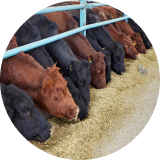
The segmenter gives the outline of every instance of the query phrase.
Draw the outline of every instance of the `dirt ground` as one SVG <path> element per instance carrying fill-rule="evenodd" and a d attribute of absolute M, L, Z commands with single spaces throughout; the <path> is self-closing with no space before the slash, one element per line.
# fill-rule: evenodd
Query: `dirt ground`
<path fill-rule="evenodd" d="M 90 159 L 105 156 L 118 150 L 123 147 L 134 139 L 141 131 L 145 126 L 150 118 L 154 110 L 157 101 L 159 90 L 159 70 L 157 58 L 153 48 L 148 50 L 146 54 L 141 54 L 141 57 L 137 60 L 129 60 L 125 59 L 126 72 L 123 75 L 119 76 L 112 72 L 112 80 L 108 83 L 106 88 L 104 89 L 97 90 L 91 87 L 90 92 L 91 102 L 89 108 L 90 110 L 88 118 L 83 121 L 76 122 L 68 122 L 62 119 L 56 118 L 52 118 L 48 120 L 54 127 L 54 132 L 51 138 L 47 142 L 41 143 L 32 141 L 31 143 L 37 147 L 50 154 L 63 158 L 78 160 Z M 147 74 L 145 75 L 140 74 L 137 70 L 137 65 L 140 64 L 147 70 Z"/>

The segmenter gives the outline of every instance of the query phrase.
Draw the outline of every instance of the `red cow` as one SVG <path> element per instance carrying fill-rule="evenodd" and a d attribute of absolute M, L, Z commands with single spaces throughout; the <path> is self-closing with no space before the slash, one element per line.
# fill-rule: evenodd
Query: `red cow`
<path fill-rule="evenodd" d="M 126 58 L 133 59 L 137 59 L 140 55 L 135 48 L 132 43 L 131 39 L 124 33 L 120 33 L 114 28 L 112 24 L 109 24 L 104 26 L 108 31 L 114 40 L 117 41 L 122 42 L 120 43 L 124 46 L 125 56 Z M 99 15 L 100 21 L 105 21 L 111 19 L 113 19 L 112 15 L 107 12 L 108 11 L 102 10 L 98 7 L 95 7 L 95 8 L 91 10 L 95 12 Z"/>
<path fill-rule="evenodd" d="M 120 31 L 123 32 L 132 39 L 133 44 L 135 48 L 136 48 L 138 52 L 142 53 L 146 53 L 146 48 L 143 42 L 143 40 L 140 34 L 133 31 L 129 24 L 124 20 L 122 21 L 116 22 L 116 24 Z M 123 13 L 110 6 L 101 6 L 100 9 L 104 10 L 110 13 L 113 17 L 114 18 L 118 18 L 123 16 Z"/>
<path fill-rule="evenodd" d="M 92 62 L 92 64 L 90 68 L 91 76 L 91 85 L 96 88 L 99 89 L 104 88 L 106 87 L 105 70 L 106 66 L 104 60 L 104 54 L 100 52 L 98 53 L 93 49 L 89 42 L 86 38 L 82 33 L 78 33 L 71 36 L 64 38 L 64 39 L 67 43 L 71 49 L 72 51 L 79 60 L 87 59 L 88 61 Z M 60 12 L 56 12 L 48 13 L 45 14 L 49 20 L 50 20 L 58 24 L 58 32 L 61 33 L 77 28 L 78 28 L 78 24 L 71 15 L 64 11 Z"/>
<path fill-rule="evenodd" d="M 65 117 L 69 119 L 73 119 L 77 118 L 78 113 L 79 109 L 75 103 L 67 87 L 67 83 L 66 81 L 59 72 L 59 68 L 54 65 L 45 69 L 33 59 L 33 57 L 29 55 L 22 52 L 21 52 L 16 55 L 3 60 L 1 68 L 1 71 L 0 82 L 4 84 L 9 84 L 13 83 L 14 84 L 21 89 L 26 91 L 28 95 L 30 95 L 33 99 L 35 104 L 38 108 L 43 110 L 54 116 L 59 117 Z M 18 47 L 16 40 L 16 37 L 13 37 L 7 49 L 11 49 L 17 47 Z"/>

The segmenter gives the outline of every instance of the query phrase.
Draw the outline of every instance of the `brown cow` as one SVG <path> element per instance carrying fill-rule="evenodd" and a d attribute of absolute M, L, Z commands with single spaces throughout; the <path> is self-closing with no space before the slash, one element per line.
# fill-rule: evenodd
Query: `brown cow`
<path fill-rule="evenodd" d="M 16 55 L 3 60 L 1 68 L 1 71 L 0 82 L 4 84 L 9 84 L 13 83 L 14 84 L 21 89 L 26 91 L 28 95 L 30 95 L 33 99 L 35 104 L 38 108 L 43 110 L 54 116 L 59 117 L 65 117 L 69 119 L 73 119 L 77 118 L 78 113 L 79 109 L 75 103 L 67 87 L 67 83 L 66 81 L 59 72 L 60 68 L 56 67 L 56 63 L 51 67 L 49 67 L 45 69 L 33 59 L 33 57 L 29 55 L 22 52 L 21 52 Z M 18 47 L 15 36 L 13 37 L 7 49 L 11 49 L 17 47 Z"/>
<path fill-rule="evenodd" d="M 125 33 L 125 34 L 131 38 L 134 46 L 137 50 L 138 52 L 142 53 L 146 53 L 146 48 L 143 42 L 142 38 L 140 34 L 133 31 L 129 24 L 124 20 L 122 21 L 116 22 L 116 24 L 120 31 Z M 110 6 L 101 6 L 100 9 L 104 10 L 110 13 L 113 17 L 114 18 L 118 18 L 123 16 L 123 13 Z"/>
<path fill-rule="evenodd" d="M 123 17 L 123 13 L 116 9 L 110 6 L 101 6 L 99 7 L 101 10 L 105 10 L 110 13 L 113 17 L 114 18 L 116 18 Z"/>
<path fill-rule="evenodd" d="M 117 41 L 122 42 L 120 43 L 124 46 L 125 56 L 126 58 L 131 59 L 137 59 L 140 55 L 135 48 L 132 43 L 131 39 L 124 33 L 120 33 L 114 28 L 112 24 L 109 24 L 104 26 L 108 31 L 114 40 Z M 93 11 L 98 14 L 98 15 L 100 19 L 100 21 L 105 21 L 111 19 L 113 19 L 112 15 L 107 12 L 108 11 L 102 10 L 98 7 L 95 7 L 95 8 L 91 10 Z"/>
<path fill-rule="evenodd" d="M 67 43 L 71 49 L 72 51 L 79 60 L 87 59 L 88 61 L 92 62 L 92 64 L 90 68 L 91 76 L 91 85 L 96 88 L 99 89 L 104 88 L 106 87 L 105 70 L 106 66 L 104 60 L 104 54 L 100 52 L 98 53 L 93 49 L 89 42 L 86 38 L 82 33 L 78 33 L 71 36 L 64 38 L 64 39 Z M 64 11 L 60 12 L 56 12 L 48 13 L 45 14 L 49 20 L 50 20 L 58 24 L 58 32 L 61 33 L 77 28 L 78 28 L 78 24 L 71 15 Z"/>

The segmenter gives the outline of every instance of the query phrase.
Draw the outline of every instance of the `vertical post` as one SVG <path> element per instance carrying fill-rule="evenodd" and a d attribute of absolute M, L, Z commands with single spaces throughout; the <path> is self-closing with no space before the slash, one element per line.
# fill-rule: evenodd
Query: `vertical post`
<path fill-rule="evenodd" d="M 123 16 L 126 16 L 126 13 L 123 13 Z M 127 24 L 128 23 L 128 19 L 126 19 Z"/>
<path fill-rule="evenodd" d="M 86 24 L 86 7 L 87 9 L 86 4 L 86 0 L 80 0 L 80 4 L 83 4 L 84 6 L 84 8 L 80 9 L 80 27 L 87 25 Z M 86 30 L 85 30 L 81 32 L 85 35 L 83 36 L 86 36 Z"/>

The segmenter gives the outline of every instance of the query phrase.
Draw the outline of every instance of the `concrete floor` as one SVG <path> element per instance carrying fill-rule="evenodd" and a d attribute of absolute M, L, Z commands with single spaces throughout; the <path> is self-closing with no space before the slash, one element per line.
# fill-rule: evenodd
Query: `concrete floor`
<path fill-rule="evenodd" d="M 118 158 L 116 159 L 123 158 L 160 158 L 160 124 L 159 126 L 160 118 L 160 69 L 160 65 L 157 72 L 157 76 L 153 82 L 147 86 L 146 85 L 146 90 L 145 94 L 138 98 L 137 96 L 136 100 L 137 102 L 141 102 L 143 98 L 143 105 L 150 106 L 154 106 L 153 109 L 152 113 L 148 113 L 151 111 L 146 112 L 144 117 L 140 115 L 141 116 L 135 116 L 132 117 L 131 121 L 133 121 L 133 117 L 137 117 L 137 124 L 132 124 L 136 127 L 141 125 L 141 120 L 143 119 L 142 123 L 145 123 L 145 127 L 143 126 L 139 127 L 140 132 L 138 132 L 137 136 L 132 136 L 132 140 L 127 137 L 123 138 L 121 137 L 129 134 L 133 135 L 131 134 L 133 133 L 135 129 L 131 129 L 135 127 L 131 128 L 131 124 L 128 125 L 126 129 L 131 130 L 126 132 L 128 133 L 122 134 L 120 132 L 119 130 L 119 137 L 115 137 L 115 142 L 119 143 L 117 142 L 123 143 L 122 140 L 120 141 L 118 140 L 121 139 L 125 140 L 125 138 L 128 139 L 129 144 L 128 142 L 127 144 L 127 140 L 126 140 L 126 144 L 121 147 L 120 146 L 120 145 L 115 143 L 115 146 L 114 145 L 112 140 L 112 144 L 107 144 L 104 140 L 104 144 L 102 144 L 103 148 L 99 150 L 103 150 L 105 153 L 110 147 L 113 151 L 113 148 L 117 145 L 118 149 L 114 152 L 111 152 L 111 153 L 107 155 L 102 152 L 101 156 L 94 156 L 95 154 L 93 153 L 93 159 L 107 159 Z M 155 51 L 160 54 L 160 48 L 158 47 L 154 47 Z M 152 117 L 147 122 L 145 119 L 148 116 Z M 130 120 L 128 120 L 128 123 L 130 123 Z"/>

